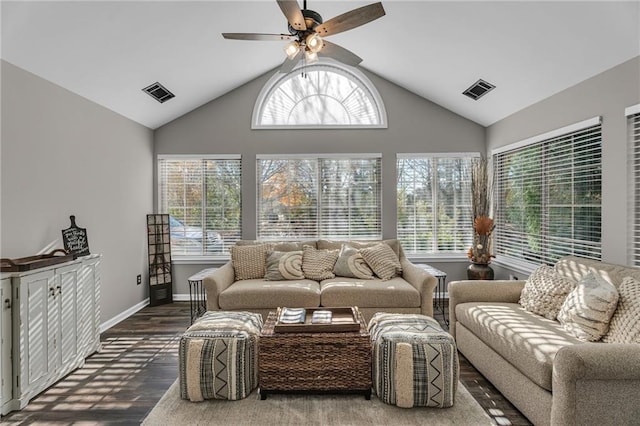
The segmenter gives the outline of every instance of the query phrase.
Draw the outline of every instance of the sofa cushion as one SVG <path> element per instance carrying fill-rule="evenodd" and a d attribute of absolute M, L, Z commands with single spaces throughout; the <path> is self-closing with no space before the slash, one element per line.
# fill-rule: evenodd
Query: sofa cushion
<path fill-rule="evenodd" d="M 239 246 L 253 245 L 266 244 L 270 244 L 273 250 L 282 251 L 297 251 L 303 249 L 304 245 L 308 245 L 316 248 L 316 240 L 300 241 L 275 241 L 253 240 L 238 240 L 235 244 Z"/>
<path fill-rule="evenodd" d="M 267 281 L 263 279 L 253 279 L 236 282 L 222 292 L 219 296 L 219 307 L 224 310 L 253 309 L 267 309 L 281 306 L 298 307 L 315 307 L 320 306 L 320 286 L 318 282 L 306 279 L 298 280 L 274 281 Z"/>
<path fill-rule="evenodd" d="M 558 321 L 553 321 L 527 311 L 517 303 L 481 302 L 459 303 L 455 309 L 457 321 L 469 330 L 482 341 L 503 357 L 523 374 L 535 383 L 547 390 L 552 391 L 552 379 L 553 361 L 557 352 L 562 347 L 581 343 L 581 341 L 562 328 Z"/>
<path fill-rule="evenodd" d="M 535 269 L 528 278 L 523 289 L 519 303 L 527 310 L 536 314 L 541 315 L 551 320 L 555 320 L 568 294 L 575 288 L 576 282 L 559 274 L 554 268 L 546 265 L 542 265 Z"/>
<path fill-rule="evenodd" d="M 600 276 L 594 272 L 590 272 L 578 282 L 576 287 L 568 296 L 558 314 L 558 320 L 564 327 L 568 331 L 583 341 L 597 341 L 608 331 L 610 319 L 616 308 L 619 296 L 615 287 Z"/>
<path fill-rule="evenodd" d="M 421 306 L 421 297 L 419 292 L 409 283 L 401 277 L 397 277 L 384 281 L 377 279 L 369 280 L 341 277 L 325 280 L 320 283 L 321 292 L 320 301 L 322 306 L 357 306 L 363 308 L 391 308 L 395 307 L 412 308 Z"/>
<path fill-rule="evenodd" d="M 384 280 L 388 280 L 402 273 L 402 269 L 401 264 L 397 255 L 389 246 L 383 243 L 381 243 L 373 246 L 364 248 L 360 250 L 363 258 L 377 276 Z"/>
<path fill-rule="evenodd" d="M 305 278 L 302 269 L 302 251 L 270 251 L 267 255 L 264 278 L 271 281 L 280 280 L 299 280 Z"/>
<path fill-rule="evenodd" d="M 618 288 L 619 294 L 618 305 L 611 319 L 609 330 L 602 340 L 608 343 L 640 343 L 640 281 L 632 277 L 627 276 Z"/>
<path fill-rule="evenodd" d="M 320 281 L 324 279 L 334 278 L 335 276 L 333 269 L 338 257 L 338 250 L 319 250 L 309 246 L 304 246 L 302 260 L 302 268 L 305 278 Z"/>
<path fill-rule="evenodd" d="M 259 245 L 231 246 L 231 257 L 235 275 L 235 280 L 241 280 L 263 278 L 265 274 L 265 265 L 267 254 L 271 249 L 270 245 L 266 244 L 257 244 Z"/>
<path fill-rule="evenodd" d="M 373 246 L 377 244 L 382 243 L 389 245 L 400 259 L 402 256 L 402 252 L 400 243 L 397 239 L 377 240 L 325 240 L 321 239 L 317 241 L 317 248 L 319 249 L 340 250 L 343 244 L 348 244 L 353 247 L 359 249 Z"/>
<path fill-rule="evenodd" d="M 630 276 L 640 281 L 640 268 L 631 267 L 573 256 L 566 256 L 558 260 L 554 266 L 555 269 L 564 276 L 568 277 L 576 281 L 578 281 L 590 271 L 599 275 L 607 281 L 617 287 L 622 283 L 625 277 Z"/>
<path fill-rule="evenodd" d="M 334 272 L 336 276 L 345 277 L 365 279 L 374 279 L 373 272 L 364 259 L 358 249 L 353 247 L 348 244 L 343 244 L 339 254 L 339 256 L 334 267 Z"/>

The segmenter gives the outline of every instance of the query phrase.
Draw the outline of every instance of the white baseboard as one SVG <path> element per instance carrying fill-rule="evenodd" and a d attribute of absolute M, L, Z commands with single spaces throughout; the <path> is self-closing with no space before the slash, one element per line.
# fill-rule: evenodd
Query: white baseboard
<path fill-rule="evenodd" d="M 188 294 L 173 294 L 173 300 L 176 301 L 190 301 L 190 295 Z"/>
<path fill-rule="evenodd" d="M 145 307 L 150 304 L 150 300 L 151 299 L 147 298 L 141 302 L 122 312 L 109 320 L 108 320 L 100 325 L 99 332 L 102 333 L 135 313 L 139 311 Z"/>

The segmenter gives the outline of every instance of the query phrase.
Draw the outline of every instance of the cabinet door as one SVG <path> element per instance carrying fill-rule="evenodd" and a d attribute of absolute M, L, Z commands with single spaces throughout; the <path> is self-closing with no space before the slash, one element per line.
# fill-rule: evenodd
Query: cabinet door
<path fill-rule="evenodd" d="M 79 350 L 81 355 L 85 357 L 98 350 L 100 342 L 99 341 L 99 290 L 100 292 L 99 274 L 100 258 L 96 257 L 84 260 L 80 272 L 77 301 L 79 324 L 78 334 Z"/>
<path fill-rule="evenodd" d="M 62 268 L 56 269 L 56 290 L 54 298 L 59 310 L 59 315 L 58 319 L 60 339 L 55 349 L 59 354 L 62 366 L 68 365 L 78 358 L 78 330 L 81 326 L 78 320 L 77 311 L 77 293 L 80 267 L 80 263 Z"/>
<path fill-rule="evenodd" d="M 50 270 L 39 273 L 24 276 L 19 279 L 20 323 L 21 332 L 19 334 L 25 340 L 19 345 L 24 345 L 17 354 L 20 358 L 21 365 L 20 384 L 23 394 L 32 389 L 36 389 L 49 378 L 49 350 L 50 346 L 49 333 L 49 301 L 55 289 L 54 271 Z"/>
<path fill-rule="evenodd" d="M 0 280 L 0 333 L 0 379 L 1 383 L 0 388 L 0 407 L 12 399 L 12 381 L 13 372 L 11 362 L 12 336 L 11 306 L 12 302 L 11 285 L 11 278 Z"/>

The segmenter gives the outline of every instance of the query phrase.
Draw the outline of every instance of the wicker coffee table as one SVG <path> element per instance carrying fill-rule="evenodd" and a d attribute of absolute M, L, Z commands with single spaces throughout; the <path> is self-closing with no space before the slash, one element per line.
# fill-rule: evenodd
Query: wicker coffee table
<path fill-rule="evenodd" d="M 277 312 L 270 312 L 260 334 L 258 362 L 259 366 L 259 383 L 261 399 L 266 399 L 268 393 L 306 392 L 313 393 L 363 393 L 366 399 L 370 399 L 372 386 L 371 371 L 371 343 L 367 325 L 361 313 L 354 307 L 359 327 L 359 331 L 337 332 L 273 332 L 277 322 Z"/>

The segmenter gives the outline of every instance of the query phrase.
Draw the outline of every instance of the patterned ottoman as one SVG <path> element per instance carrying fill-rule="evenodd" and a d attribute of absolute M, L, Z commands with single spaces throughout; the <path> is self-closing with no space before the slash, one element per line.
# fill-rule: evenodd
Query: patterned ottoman
<path fill-rule="evenodd" d="M 459 376 L 459 362 L 456 346 L 452 336 L 444 331 L 436 320 L 428 316 L 416 314 L 399 314 L 377 313 L 372 317 L 369 326 L 372 342 L 373 389 L 383 402 L 405 408 L 422 406 L 443 408 L 453 406 Z"/>
<path fill-rule="evenodd" d="M 261 315 L 248 312 L 209 311 L 191 325 L 181 337 L 179 348 L 180 390 L 182 399 L 193 401 L 202 401 L 206 399 L 222 399 L 235 400 L 245 398 L 258 386 L 257 353 L 258 339 L 263 322 Z"/>

